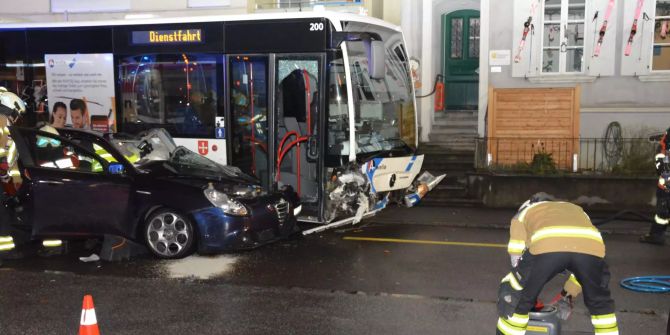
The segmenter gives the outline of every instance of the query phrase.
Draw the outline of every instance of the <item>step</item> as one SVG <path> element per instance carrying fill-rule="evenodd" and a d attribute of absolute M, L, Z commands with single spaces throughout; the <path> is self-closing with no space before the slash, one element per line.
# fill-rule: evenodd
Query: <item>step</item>
<path fill-rule="evenodd" d="M 474 168 L 474 160 L 464 161 L 466 160 L 455 160 L 451 161 L 447 160 L 443 161 L 433 161 L 429 156 L 424 159 L 423 167 L 444 170 L 468 170 Z"/>
<path fill-rule="evenodd" d="M 476 128 L 472 127 L 433 127 L 429 135 L 429 136 L 434 134 L 437 135 L 455 135 L 459 137 L 469 138 L 473 138 L 477 137 L 478 133 Z"/>
<path fill-rule="evenodd" d="M 457 112 L 435 113 L 434 118 L 436 120 L 440 119 L 442 120 L 449 119 L 453 120 L 460 119 L 466 119 L 477 120 L 478 118 L 478 114 L 475 110 L 474 112 Z"/>
<path fill-rule="evenodd" d="M 473 146 L 475 145 L 475 140 L 476 136 L 473 134 L 446 133 L 445 133 L 432 133 L 428 135 L 431 142 L 441 142 L 451 144 L 461 143 L 470 144 Z"/>
<path fill-rule="evenodd" d="M 423 166 L 438 169 L 451 168 L 452 171 L 456 167 L 461 168 L 468 169 L 474 166 L 475 160 L 473 159 L 455 159 L 443 158 L 437 159 L 431 156 L 426 156 L 424 159 Z"/>
<path fill-rule="evenodd" d="M 419 206 L 432 207 L 458 206 L 469 207 L 483 207 L 483 203 L 480 199 L 460 198 L 451 198 L 447 199 L 443 198 L 431 198 L 430 193 L 424 198 L 423 198 L 419 204 Z"/>
<path fill-rule="evenodd" d="M 478 125 L 477 119 L 436 119 L 434 120 L 432 128 L 439 127 L 471 127 L 476 129 Z"/>
<path fill-rule="evenodd" d="M 443 154 L 447 155 L 456 156 L 461 156 L 472 155 L 472 151 L 445 150 L 444 146 L 449 143 L 444 143 L 433 141 L 428 142 L 420 142 L 419 147 L 420 151 L 427 153 Z"/>

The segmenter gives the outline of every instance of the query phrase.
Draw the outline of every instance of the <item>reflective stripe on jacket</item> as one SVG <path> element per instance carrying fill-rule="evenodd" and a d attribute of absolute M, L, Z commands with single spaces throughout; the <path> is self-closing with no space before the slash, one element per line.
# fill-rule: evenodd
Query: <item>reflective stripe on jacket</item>
<path fill-rule="evenodd" d="M 510 240 L 508 246 L 508 252 L 512 255 L 521 255 L 526 248 L 534 255 L 552 252 L 573 252 L 593 255 L 601 258 L 605 256 L 605 248 L 602 237 L 596 227 L 592 224 L 590 219 L 581 207 L 567 202 L 548 201 L 535 203 L 520 211 L 512 220 L 510 230 Z"/>

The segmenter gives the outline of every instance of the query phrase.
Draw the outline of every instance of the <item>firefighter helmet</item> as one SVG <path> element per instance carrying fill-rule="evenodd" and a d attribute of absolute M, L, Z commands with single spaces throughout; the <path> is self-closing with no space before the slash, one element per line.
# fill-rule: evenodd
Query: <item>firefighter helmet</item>
<path fill-rule="evenodd" d="M 518 211 L 520 212 L 525 209 L 531 205 L 535 203 L 547 201 L 552 201 L 556 198 L 544 192 L 539 192 L 532 195 L 529 200 L 525 201 L 521 206 Z"/>
<path fill-rule="evenodd" d="M 10 120 L 10 121 L 14 122 L 21 114 L 25 113 L 26 109 L 25 103 L 15 94 L 8 91 L 5 87 L 0 87 L 0 114 L 7 116 Z"/>

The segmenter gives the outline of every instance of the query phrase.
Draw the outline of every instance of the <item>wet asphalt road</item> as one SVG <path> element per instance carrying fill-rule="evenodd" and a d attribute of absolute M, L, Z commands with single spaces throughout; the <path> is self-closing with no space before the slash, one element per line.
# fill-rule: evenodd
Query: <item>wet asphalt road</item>
<path fill-rule="evenodd" d="M 33 256 L 21 261 L 7 261 L 0 271 L 0 334 L 73 334 L 77 332 L 82 296 L 88 293 L 93 295 L 102 334 L 456 334 L 492 334 L 496 319 L 495 306 L 497 284 L 507 270 L 508 259 L 504 247 L 508 232 L 500 229 L 455 228 L 434 223 L 424 224 L 384 223 L 371 217 L 360 227 L 343 229 L 281 242 L 252 251 L 208 257 L 197 256 L 177 261 L 161 261 L 145 258 L 123 263 L 81 262 L 76 259 L 89 253 L 77 244 L 69 255 L 45 259 Z M 670 247 L 656 247 L 638 244 L 634 235 L 607 235 L 608 263 L 613 276 L 611 284 L 623 335 L 644 329 L 644 334 L 664 334 L 670 302 L 668 295 L 634 293 L 620 288 L 617 283 L 624 277 L 644 275 L 670 275 Z M 588 334 L 591 330 L 587 312 L 580 300 L 572 319 L 564 325 L 564 334 Z M 560 290 L 560 277 L 549 284 L 542 299 L 548 300 Z M 425 244 L 421 241 L 475 243 L 470 245 Z M 366 238 L 399 239 L 388 242 L 370 241 Z"/>

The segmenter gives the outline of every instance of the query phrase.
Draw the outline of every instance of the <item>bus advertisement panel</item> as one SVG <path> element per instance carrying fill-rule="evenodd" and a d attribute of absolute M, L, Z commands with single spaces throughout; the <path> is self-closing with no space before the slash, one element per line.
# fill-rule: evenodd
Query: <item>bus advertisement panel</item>
<path fill-rule="evenodd" d="M 49 109 L 52 113 L 49 123 L 56 128 L 61 128 L 67 125 L 76 128 L 89 129 L 104 132 L 116 131 L 114 66 L 112 54 L 45 54 L 45 62 L 47 86 L 49 91 Z"/>

